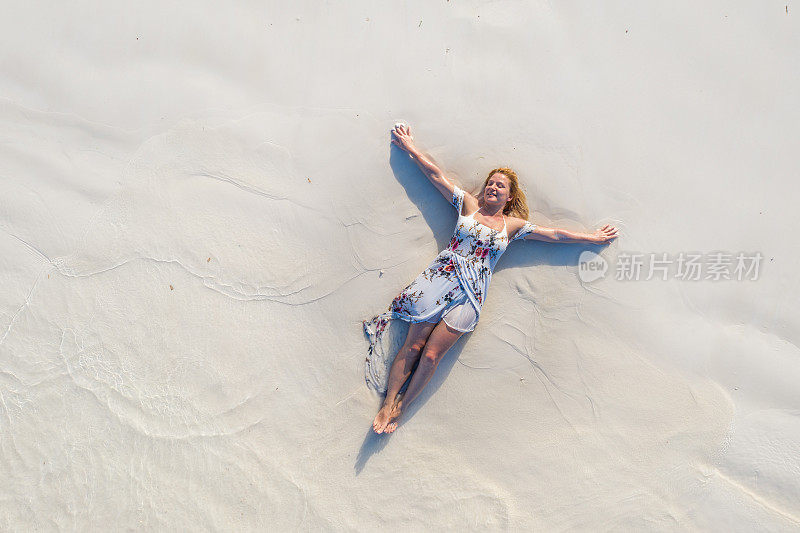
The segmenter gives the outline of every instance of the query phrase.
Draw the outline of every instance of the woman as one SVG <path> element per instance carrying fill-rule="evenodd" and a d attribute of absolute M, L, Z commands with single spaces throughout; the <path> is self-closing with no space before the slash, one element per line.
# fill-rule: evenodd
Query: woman
<path fill-rule="evenodd" d="M 385 400 L 373 423 L 375 433 L 392 433 L 396 428 L 398 419 L 430 380 L 443 356 L 462 334 L 473 330 L 478 320 L 495 264 L 510 242 L 519 239 L 564 242 L 606 243 L 617 237 L 614 226 L 607 225 L 592 233 L 581 233 L 535 225 L 527 221 L 528 211 L 526 200 L 515 173 L 510 168 L 498 168 L 490 172 L 478 197 L 473 196 L 449 181 L 437 166 L 422 154 L 415 146 L 408 126 L 399 124 L 392 130 L 392 142 L 410 154 L 431 182 L 457 210 L 458 221 L 450 243 L 423 272 L 394 299 L 387 311 L 362 324 L 370 340 L 369 355 L 374 358 L 383 331 L 390 320 L 398 318 L 410 323 L 406 340 L 393 361 L 389 374 Z M 372 360 L 367 357 L 367 380 L 381 388 L 373 373 Z M 404 395 L 397 394 L 410 376 L 410 381 Z"/>

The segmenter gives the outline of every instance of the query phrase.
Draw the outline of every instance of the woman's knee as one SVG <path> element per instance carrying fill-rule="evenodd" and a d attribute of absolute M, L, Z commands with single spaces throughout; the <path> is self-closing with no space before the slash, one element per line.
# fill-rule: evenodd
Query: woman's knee
<path fill-rule="evenodd" d="M 426 346 L 422 351 L 420 358 L 420 364 L 424 364 L 432 366 L 436 366 L 441 359 L 444 354 L 438 350 L 430 346 Z"/>
<path fill-rule="evenodd" d="M 425 345 L 425 341 L 421 340 L 415 340 L 405 346 L 405 351 L 406 349 L 407 354 L 415 357 L 419 356 L 423 352 Z"/>
<path fill-rule="evenodd" d="M 404 344 L 403 348 L 407 353 L 412 355 L 417 356 L 423 351 L 426 345 L 427 341 L 427 336 L 420 335 L 416 335 L 416 336 L 408 338 Z"/>

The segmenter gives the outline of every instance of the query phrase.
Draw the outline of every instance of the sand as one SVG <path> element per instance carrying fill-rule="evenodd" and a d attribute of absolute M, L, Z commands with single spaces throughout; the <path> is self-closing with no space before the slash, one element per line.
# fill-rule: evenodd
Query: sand
<path fill-rule="evenodd" d="M 798 299 L 797 199 L 800 68 L 798 13 L 785 2 L 450 2 L 103 3 L 60 4 L 31 2 L 8 6 L 1 22 L 0 145 L 0 530 L 91 530 L 368 530 L 378 527 L 424 530 L 647 531 L 795 531 L 800 529 L 800 310 Z M 409 122 L 417 142 L 456 184 L 474 192 L 492 168 L 509 165 L 521 176 L 534 224 L 584 231 L 613 223 L 621 237 L 606 247 L 525 241 L 513 243 L 497 265 L 478 326 L 452 347 L 396 432 L 378 436 L 370 427 L 382 399 L 364 382 L 366 343 L 361 322 L 380 312 L 449 243 L 456 213 L 388 134 L 398 120 Z M 698 253 L 707 262 L 716 254 L 762 256 L 755 278 L 729 279 L 691 278 L 648 276 L 648 259 Z M 603 278 L 581 279 L 581 252 L 594 249 L 609 268 Z M 621 279 L 618 268 L 634 253 L 646 259 L 639 279 Z"/>

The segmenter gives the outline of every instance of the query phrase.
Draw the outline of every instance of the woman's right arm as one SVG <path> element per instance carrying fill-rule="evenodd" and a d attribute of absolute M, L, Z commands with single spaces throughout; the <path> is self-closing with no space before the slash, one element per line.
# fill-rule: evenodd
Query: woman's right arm
<path fill-rule="evenodd" d="M 410 129 L 407 125 L 397 124 L 392 131 L 393 138 L 391 142 L 395 144 L 408 153 L 432 183 L 448 201 L 451 199 L 454 191 L 454 184 L 443 175 L 441 169 L 416 147 L 411 136 Z"/>

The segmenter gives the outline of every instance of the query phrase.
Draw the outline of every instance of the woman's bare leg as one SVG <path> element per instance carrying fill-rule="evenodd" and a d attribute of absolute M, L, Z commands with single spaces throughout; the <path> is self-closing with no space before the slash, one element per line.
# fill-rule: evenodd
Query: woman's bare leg
<path fill-rule="evenodd" d="M 402 398 L 396 401 L 390 412 L 388 423 L 384 432 L 391 433 L 397 428 L 396 420 L 407 410 L 408 406 L 420 393 L 430 380 L 442 358 L 463 333 L 450 327 L 442 320 L 436 326 L 424 346 L 417 368 L 414 372 L 408 387 Z"/>
<path fill-rule="evenodd" d="M 406 339 L 395 358 L 390 369 L 386 397 L 380 410 L 373 422 L 374 431 L 381 433 L 386 427 L 393 407 L 395 403 L 397 394 L 410 375 L 414 366 L 420 358 L 424 345 L 436 326 L 436 323 L 422 322 L 410 324 Z"/>

